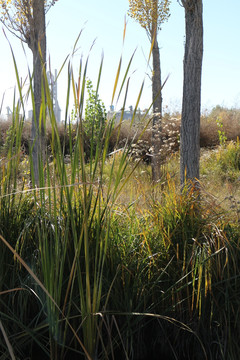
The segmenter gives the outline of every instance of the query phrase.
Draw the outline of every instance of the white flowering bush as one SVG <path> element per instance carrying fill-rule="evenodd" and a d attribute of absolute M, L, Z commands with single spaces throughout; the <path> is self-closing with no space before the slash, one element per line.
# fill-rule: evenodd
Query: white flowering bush
<path fill-rule="evenodd" d="M 178 151 L 179 147 L 180 139 L 180 118 L 164 118 L 163 116 L 162 123 L 162 129 L 161 133 L 162 139 L 162 145 L 160 149 L 161 156 L 163 162 L 174 152 Z M 132 155 L 133 159 L 137 161 L 141 159 L 146 162 L 150 162 L 153 154 L 152 137 L 152 127 L 149 127 L 144 134 L 140 140 L 136 137 L 137 141 L 132 144 Z"/>

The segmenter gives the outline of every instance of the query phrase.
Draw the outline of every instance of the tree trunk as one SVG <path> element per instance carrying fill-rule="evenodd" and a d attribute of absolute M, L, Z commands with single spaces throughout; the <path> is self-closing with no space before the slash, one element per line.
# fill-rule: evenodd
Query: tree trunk
<path fill-rule="evenodd" d="M 43 119 L 44 114 L 40 122 L 40 112 L 42 97 L 41 92 L 41 88 L 43 80 L 43 68 L 46 64 L 46 36 L 45 15 L 44 0 L 33 0 L 32 4 L 33 8 L 33 14 L 31 30 L 31 40 L 29 45 L 33 53 L 33 74 L 34 108 L 32 122 L 32 153 L 33 161 L 34 177 L 35 185 L 39 186 L 39 168 L 40 164 L 44 165 L 45 161 L 45 135 Z M 41 53 L 39 50 L 39 44 L 40 45 Z"/>
<path fill-rule="evenodd" d="M 157 39 L 157 31 L 155 35 L 154 33 L 151 40 L 155 42 L 154 43 L 152 51 L 153 64 L 152 87 L 153 112 L 152 131 L 152 146 L 153 150 L 152 163 L 152 178 L 153 182 L 158 182 L 161 177 L 161 155 L 160 151 L 162 146 L 162 138 L 161 134 L 162 130 L 161 128 L 162 108 L 161 82 L 160 54 Z"/>
<path fill-rule="evenodd" d="M 182 112 L 180 146 L 180 170 L 181 184 L 184 184 L 188 180 L 195 182 L 199 177 L 200 145 L 200 124 L 201 102 L 201 78 L 202 68 L 203 46 L 203 31 L 202 8 L 202 0 L 187 0 L 182 2 L 185 9 L 185 20 L 186 32 L 184 64 L 184 80 L 183 89 Z"/>

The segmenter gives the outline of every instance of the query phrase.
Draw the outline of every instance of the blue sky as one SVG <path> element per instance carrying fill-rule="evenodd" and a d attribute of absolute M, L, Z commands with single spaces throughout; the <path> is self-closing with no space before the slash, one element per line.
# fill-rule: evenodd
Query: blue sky
<path fill-rule="evenodd" d="M 150 43 L 144 30 L 135 22 L 127 17 L 128 0 L 90 0 L 86 2 L 78 0 L 59 0 L 47 15 L 47 47 L 52 69 L 59 69 L 65 58 L 71 52 L 79 32 L 83 29 L 78 45 L 78 50 L 73 59 L 73 67 L 77 74 L 80 59 L 86 60 L 91 46 L 95 39 L 95 44 L 91 51 L 89 59 L 88 76 L 95 84 L 102 55 L 104 52 L 104 62 L 100 90 L 100 96 L 108 110 L 110 104 L 115 76 L 120 56 L 123 56 L 123 70 L 125 69 L 132 54 L 136 50 L 130 72 L 131 76 L 127 105 L 135 105 L 139 90 L 143 80 L 145 79 L 145 85 L 140 106 L 143 110 L 151 104 L 151 70 L 147 65 L 147 60 L 150 48 Z M 229 0 L 227 5 L 224 0 L 203 0 L 204 10 L 204 52 L 202 86 L 202 110 L 209 109 L 218 104 L 229 107 L 240 107 L 240 48 L 239 44 L 240 26 L 239 16 L 240 12 L 240 0 Z M 159 44 L 161 51 L 161 64 L 163 81 L 169 74 L 169 78 L 163 90 L 164 107 L 172 111 L 181 109 L 183 74 L 184 37 L 184 10 L 177 2 L 177 0 L 172 0 L 171 8 L 171 16 L 168 22 L 163 25 L 158 37 Z M 0 98 L 5 90 L 5 101 L 3 109 L 3 115 L 8 104 L 11 108 L 12 96 L 12 89 L 15 83 L 15 75 L 8 43 L 1 30 L 0 35 L 1 50 L 0 67 Z M 13 47 L 20 74 L 24 79 L 27 74 L 27 64 L 31 65 L 32 61 L 31 52 L 26 48 L 27 60 L 25 56 L 20 41 L 8 33 L 6 33 Z M 66 70 L 59 77 L 58 87 L 60 107 L 64 110 L 66 87 Z M 122 47 L 122 40 L 125 16 L 127 20 L 127 29 L 125 43 Z M 121 108 L 122 99 L 116 104 L 116 108 Z"/>

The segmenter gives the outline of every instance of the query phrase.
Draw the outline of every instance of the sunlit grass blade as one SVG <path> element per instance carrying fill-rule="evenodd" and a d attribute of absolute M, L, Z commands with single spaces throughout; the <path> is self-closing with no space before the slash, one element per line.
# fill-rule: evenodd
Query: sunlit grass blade
<path fill-rule="evenodd" d="M 5 96 L 5 92 L 4 91 L 2 98 L 0 108 L 0 116 L 2 114 L 2 110 Z"/>
<path fill-rule="evenodd" d="M 120 73 L 121 69 L 122 61 L 122 57 L 121 57 L 119 62 L 117 71 L 115 79 L 114 88 L 113 86 L 113 91 L 112 96 L 111 103 L 112 105 L 115 97 L 115 95 L 116 91 L 119 80 Z"/>
<path fill-rule="evenodd" d="M 120 88 L 117 99 L 117 104 L 118 102 L 120 97 L 126 81 L 131 65 L 136 51 L 136 48 L 132 55 L 127 66 L 127 68 L 124 74 L 122 82 Z M 113 103 L 113 99 L 112 97 L 112 101 Z"/>

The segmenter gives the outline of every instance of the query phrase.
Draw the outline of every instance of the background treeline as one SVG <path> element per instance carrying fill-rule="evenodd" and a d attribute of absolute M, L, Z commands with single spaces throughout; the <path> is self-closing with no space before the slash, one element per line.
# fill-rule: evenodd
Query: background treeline
<path fill-rule="evenodd" d="M 200 138 L 200 147 L 211 147 L 219 145 L 220 141 L 219 136 L 220 131 L 224 133 L 227 140 L 237 140 L 240 136 L 240 110 L 236 108 L 230 109 L 218 105 L 209 112 L 204 112 L 201 117 Z M 136 118 L 132 127 L 131 121 L 124 121 L 118 134 L 117 124 L 115 125 L 116 129 L 111 136 L 109 140 L 109 153 L 116 151 L 116 143 L 119 149 L 127 143 L 131 143 L 135 144 L 136 148 L 135 152 L 142 156 L 144 160 L 149 161 L 148 153 L 152 143 L 152 135 L 150 127 L 144 132 L 139 143 L 138 139 L 138 135 L 140 135 L 144 127 L 149 120 L 149 115 L 142 122 L 140 118 Z M 169 155 L 173 152 L 179 150 L 179 144 L 181 116 L 177 111 L 172 113 L 165 113 L 162 119 L 162 136 L 165 143 L 165 154 Z M 62 123 L 58 125 L 59 137 L 61 145 L 64 150 L 65 155 L 70 155 L 70 141 L 69 136 L 71 136 L 71 140 L 74 144 L 76 136 L 77 122 L 71 123 L 71 131 L 69 131 L 69 124 Z M 29 150 L 31 135 L 31 121 L 25 121 L 23 127 L 21 143 L 23 154 L 29 155 Z M 11 127 L 12 123 L 11 118 L 8 120 L 0 120 L 0 145 L 3 151 L 4 146 L 11 135 Z M 85 132 L 84 139 L 84 146 L 86 157 L 88 160 L 90 150 L 91 134 Z M 52 132 L 50 123 L 48 122 L 46 128 L 46 142 L 48 149 L 50 147 Z"/>

